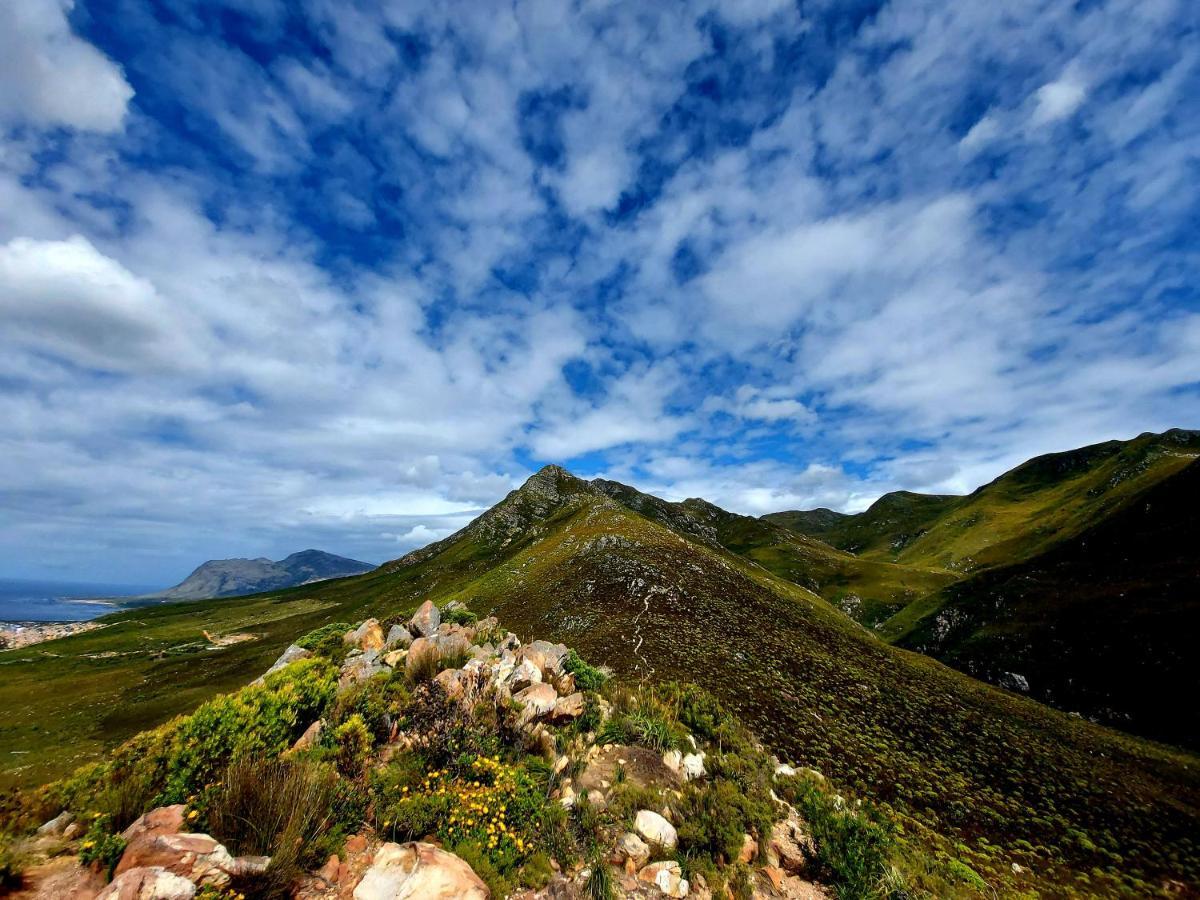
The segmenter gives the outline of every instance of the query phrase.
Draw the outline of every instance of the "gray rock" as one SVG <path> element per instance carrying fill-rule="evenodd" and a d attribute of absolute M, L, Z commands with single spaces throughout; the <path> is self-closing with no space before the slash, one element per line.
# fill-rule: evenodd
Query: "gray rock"
<path fill-rule="evenodd" d="M 385 650 L 401 649 L 409 647 L 413 640 L 413 635 L 402 625 L 397 624 L 392 626 L 387 635 L 384 647 Z"/>

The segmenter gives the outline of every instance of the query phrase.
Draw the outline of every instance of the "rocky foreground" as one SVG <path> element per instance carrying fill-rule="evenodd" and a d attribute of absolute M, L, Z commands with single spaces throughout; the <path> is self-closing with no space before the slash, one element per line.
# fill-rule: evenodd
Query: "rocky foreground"
<path fill-rule="evenodd" d="M 833 893 L 813 878 L 830 872 L 803 816 L 790 802 L 825 797 L 825 808 L 851 820 L 859 815 L 823 789 L 818 773 L 801 774 L 769 757 L 706 696 L 687 686 L 620 688 L 561 644 L 522 642 L 492 619 L 475 622 L 460 608 L 439 609 L 427 602 L 408 620 L 388 624 L 371 619 L 343 632 L 332 625 L 291 646 L 263 676 L 215 713 L 214 703 L 134 742 L 136 753 L 81 773 L 74 782 L 44 791 L 41 802 L 65 804 L 18 847 L 32 862 L 15 897 L 90 900 L 232 900 L 254 896 L 370 900 L 437 898 L 695 897 L 821 898 Z M 269 742 L 234 733 L 213 742 L 232 721 L 226 709 L 291 716 L 279 705 L 313 687 L 318 671 L 332 688 L 317 717 L 288 725 L 295 737 L 274 754 Z M 138 795 L 162 803 L 125 824 Z M 305 778 L 301 804 L 280 804 L 299 776 Z M 305 818 L 324 803 L 329 807 L 315 823 Z"/>

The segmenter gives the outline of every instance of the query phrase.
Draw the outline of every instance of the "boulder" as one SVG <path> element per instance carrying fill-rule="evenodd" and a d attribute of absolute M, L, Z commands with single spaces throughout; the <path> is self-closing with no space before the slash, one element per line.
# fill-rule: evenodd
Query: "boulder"
<path fill-rule="evenodd" d="M 677 750 L 671 750 L 663 753 L 662 759 L 663 765 L 670 769 L 673 773 L 682 774 L 682 762 L 683 756 L 681 752 Z"/>
<path fill-rule="evenodd" d="M 179 833 L 158 835 L 133 841 L 128 845 L 114 873 L 118 875 L 133 869 L 160 867 L 199 885 L 227 886 L 232 874 L 242 874 L 242 868 L 219 842 L 207 834 Z"/>
<path fill-rule="evenodd" d="M 460 900 L 488 900 L 491 892 L 462 858 L 423 841 L 403 844 L 385 843 L 378 849 L 370 866 L 353 892 L 354 900 Z"/>
<path fill-rule="evenodd" d="M 563 644 L 555 644 L 542 640 L 534 640 L 528 647 L 543 657 L 542 671 L 548 678 L 562 673 L 565 660 L 569 652 L 568 648 Z"/>
<path fill-rule="evenodd" d="M 433 681 L 442 687 L 447 697 L 451 699 L 456 699 L 464 695 L 465 689 L 465 680 L 463 671 L 458 669 L 446 669 L 434 677 Z"/>
<path fill-rule="evenodd" d="M 161 835 L 176 834 L 183 830 L 186 807 L 182 804 L 157 808 L 142 815 L 121 833 L 128 846 L 140 841 L 145 842 Z"/>
<path fill-rule="evenodd" d="M 413 640 L 413 635 L 403 625 L 397 624 L 391 627 L 387 634 L 383 648 L 385 650 L 401 649 L 409 647 Z"/>
<path fill-rule="evenodd" d="M 439 610 L 432 602 L 427 600 L 415 612 L 410 623 L 410 629 L 413 635 L 417 636 L 430 637 L 436 633 L 441 622 L 441 615 Z"/>
<path fill-rule="evenodd" d="M 257 679 L 255 683 L 263 683 L 267 677 L 294 662 L 312 657 L 314 652 L 293 644 L 288 647 L 264 674 Z"/>
<path fill-rule="evenodd" d="M 319 740 L 324 725 L 323 720 L 318 720 L 313 722 L 295 742 L 291 748 L 291 752 L 298 752 L 310 749 L 315 746 Z"/>
<path fill-rule="evenodd" d="M 657 812 L 643 809 L 638 812 L 635 819 L 635 829 L 648 843 L 671 850 L 676 847 L 678 839 L 676 830 L 673 825 Z"/>
<path fill-rule="evenodd" d="M 418 637 L 413 642 L 409 649 L 405 660 L 406 672 L 410 677 L 414 672 L 429 656 L 438 654 L 438 649 L 435 643 L 426 637 Z"/>
<path fill-rule="evenodd" d="M 342 667 L 339 679 L 339 689 L 344 689 L 354 684 L 366 681 L 378 674 L 385 673 L 390 670 L 380 662 L 378 656 L 378 651 L 371 652 L 349 658 Z"/>
<path fill-rule="evenodd" d="M 557 699 L 552 712 L 552 718 L 556 720 L 573 719 L 581 715 L 584 710 L 584 698 L 582 692 L 578 692 Z"/>
<path fill-rule="evenodd" d="M 384 647 L 384 633 L 378 620 L 373 617 L 363 622 L 358 628 L 347 633 L 344 639 L 345 643 L 358 648 L 365 652 L 370 650 L 379 651 Z"/>
<path fill-rule="evenodd" d="M 639 870 L 637 876 L 638 881 L 655 885 L 665 896 L 673 898 L 683 898 L 688 895 L 689 887 L 687 880 L 683 879 L 680 864 L 673 860 L 650 863 Z"/>
<path fill-rule="evenodd" d="M 37 828 L 36 833 L 40 836 L 59 836 L 63 834 L 69 825 L 73 824 L 75 820 L 74 814 L 69 811 L 63 811 Z"/>
<path fill-rule="evenodd" d="M 684 755 L 681 762 L 681 771 L 684 779 L 689 781 L 703 778 L 706 774 L 704 763 L 705 755 L 703 751 Z"/>
<path fill-rule="evenodd" d="M 409 652 L 407 649 L 397 649 L 385 653 L 382 658 L 383 664 L 392 668 L 396 668 L 399 664 L 405 660 Z"/>
<path fill-rule="evenodd" d="M 541 670 L 529 659 L 521 659 L 506 678 L 506 683 L 512 693 L 516 694 L 530 686 L 542 682 Z"/>
<path fill-rule="evenodd" d="M 96 896 L 96 900 L 192 900 L 197 891 L 196 885 L 187 879 L 160 867 L 142 867 L 128 870 L 118 876 Z"/>
<path fill-rule="evenodd" d="M 620 839 L 618 843 L 618 849 L 625 858 L 632 860 L 635 868 L 640 868 L 649 861 L 651 853 L 651 847 L 636 834 L 631 832 L 626 832 Z"/>
<path fill-rule="evenodd" d="M 528 721 L 547 715 L 556 709 L 558 698 L 557 693 L 551 685 L 540 683 L 535 683 L 516 694 L 513 699 L 524 708 L 521 717 L 522 721 Z"/>

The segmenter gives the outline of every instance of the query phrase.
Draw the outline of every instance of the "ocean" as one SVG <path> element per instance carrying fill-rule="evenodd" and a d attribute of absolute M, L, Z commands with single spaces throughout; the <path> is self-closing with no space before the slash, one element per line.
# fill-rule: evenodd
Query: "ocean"
<path fill-rule="evenodd" d="M 91 598 L 106 598 L 137 595 L 152 592 L 158 588 L 148 586 L 70 582 L 62 582 L 0 579 L 0 622 L 48 622 L 89 620 L 115 610 L 114 605 L 82 602 Z"/>

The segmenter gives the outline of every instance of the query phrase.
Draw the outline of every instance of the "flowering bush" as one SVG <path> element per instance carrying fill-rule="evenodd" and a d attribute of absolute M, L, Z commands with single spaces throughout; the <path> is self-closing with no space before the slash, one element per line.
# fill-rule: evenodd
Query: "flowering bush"
<path fill-rule="evenodd" d="M 125 850 L 126 842 L 119 834 L 113 833 L 109 817 L 100 813 L 96 813 L 80 846 L 80 860 L 85 864 L 97 863 L 111 875 Z"/>
<path fill-rule="evenodd" d="M 378 829 L 391 840 L 410 840 L 433 834 L 458 855 L 481 862 L 476 871 L 491 884 L 493 891 L 501 895 L 523 877 L 522 869 L 531 862 L 551 832 L 562 832 L 565 816 L 561 806 L 547 800 L 543 784 L 522 765 L 503 763 L 498 755 L 465 757 L 459 767 L 427 770 L 410 784 L 394 784 L 382 788 L 390 797 L 378 807 Z"/>

